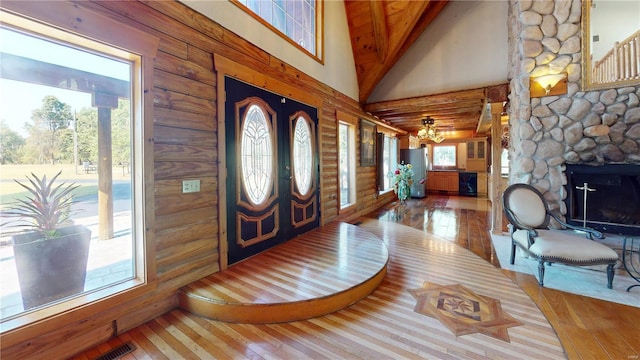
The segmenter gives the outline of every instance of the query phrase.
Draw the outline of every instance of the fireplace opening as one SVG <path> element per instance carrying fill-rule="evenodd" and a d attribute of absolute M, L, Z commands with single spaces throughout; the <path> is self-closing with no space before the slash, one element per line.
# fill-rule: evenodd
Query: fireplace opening
<path fill-rule="evenodd" d="M 568 164 L 566 168 L 567 186 L 566 184 L 567 195 L 565 202 L 567 209 L 567 221 L 574 225 L 590 227 L 603 232 L 615 234 L 634 236 L 640 235 L 640 165 L 624 164 L 612 164 L 596 166 Z M 585 215 L 585 192 L 586 194 L 586 218 Z"/>

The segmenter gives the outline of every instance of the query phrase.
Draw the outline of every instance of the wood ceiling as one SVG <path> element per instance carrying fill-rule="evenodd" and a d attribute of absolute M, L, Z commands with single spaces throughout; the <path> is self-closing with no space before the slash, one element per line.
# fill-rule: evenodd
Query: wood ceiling
<path fill-rule="evenodd" d="M 448 4 L 448 0 L 434 1 L 392 1 L 370 0 L 346 0 L 345 5 L 359 88 L 359 100 L 364 106 L 365 110 L 384 122 L 412 133 L 417 132 L 422 126 L 422 119 L 428 116 L 433 118 L 439 130 L 476 130 L 486 102 L 499 102 L 506 101 L 508 92 L 507 84 L 483 88 L 365 104 L 366 100 L 383 77 L 389 71 Z"/>
<path fill-rule="evenodd" d="M 428 116 L 433 118 L 438 129 L 445 131 L 477 130 L 480 119 L 487 103 L 501 102 L 506 101 L 508 90 L 508 84 L 495 86 L 417 97 L 366 104 L 364 108 L 368 112 L 394 126 L 414 134 L 423 127 L 422 120 Z"/>

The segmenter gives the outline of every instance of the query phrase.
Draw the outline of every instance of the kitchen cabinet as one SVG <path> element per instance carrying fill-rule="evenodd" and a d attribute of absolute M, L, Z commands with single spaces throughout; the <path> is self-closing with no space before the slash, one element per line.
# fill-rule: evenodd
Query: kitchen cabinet
<path fill-rule="evenodd" d="M 427 191 L 437 191 L 458 192 L 459 188 L 458 179 L 458 171 L 431 171 L 428 173 L 427 186 Z"/>
<path fill-rule="evenodd" d="M 470 139 L 466 142 L 467 148 L 466 171 L 487 172 L 487 143 L 486 138 L 473 138 L 475 139 Z"/>
<path fill-rule="evenodd" d="M 418 137 L 414 136 L 410 135 L 400 136 L 398 137 L 399 141 L 399 145 L 400 149 L 416 149 L 421 147 L 420 140 Z"/>
<path fill-rule="evenodd" d="M 487 196 L 488 194 L 488 173 L 484 172 L 485 173 L 478 173 L 477 178 L 477 192 L 479 196 Z"/>

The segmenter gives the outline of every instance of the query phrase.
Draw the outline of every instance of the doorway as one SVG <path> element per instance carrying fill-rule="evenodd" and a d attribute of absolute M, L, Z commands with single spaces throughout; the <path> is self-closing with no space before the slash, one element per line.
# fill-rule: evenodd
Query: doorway
<path fill-rule="evenodd" d="M 256 254 L 319 226 L 319 212 L 318 195 L 319 173 L 317 143 L 317 109 L 307 105 L 225 76 L 226 99 L 225 104 L 225 117 L 227 178 L 225 183 L 227 196 L 227 229 L 228 263 L 231 264 Z"/>

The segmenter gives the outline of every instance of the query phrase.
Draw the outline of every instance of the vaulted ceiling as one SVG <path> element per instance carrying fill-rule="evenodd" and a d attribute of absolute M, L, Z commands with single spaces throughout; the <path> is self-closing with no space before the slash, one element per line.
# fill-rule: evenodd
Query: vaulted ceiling
<path fill-rule="evenodd" d="M 394 126 L 414 133 L 422 127 L 422 119 L 428 116 L 434 119 L 437 127 L 443 130 L 477 130 L 486 103 L 506 101 L 508 92 L 507 84 L 483 88 L 469 89 L 453 92 L 366 104 L 367 99 L 384 76 L 397 62 L 447 5 L 449 0 L 413 1 L 351 0 L 346 0 L 345 5 L 359 88 L 359 100 L 367 111 L 381 120 Z"/>
<path fill-rule="evenodd" d="M 360 102 L 364 103 L 377 84 L 416 40 L 446 5 L 449 1 L 392 1 L 370 0 L 346 0 L 345 5 L 360 92 L 359 97 Z"/>

